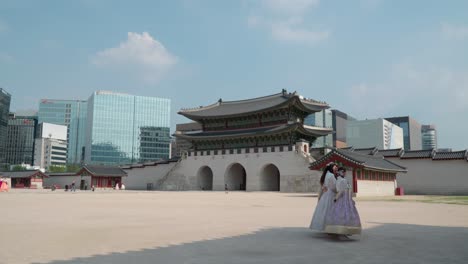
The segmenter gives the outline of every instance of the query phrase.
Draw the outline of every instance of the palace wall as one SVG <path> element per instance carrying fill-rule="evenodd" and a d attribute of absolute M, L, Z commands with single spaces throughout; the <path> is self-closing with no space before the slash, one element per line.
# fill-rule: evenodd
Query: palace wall
<path fill-rule="evenodd" d="M 468 162 L 465 160 L 443 160 L 421 159 L 412 159 L 386 158 L 407 168 L 407 174 L 398 174 L 397 179 L 398 187 L 403 187 L 405 194 L 436 195 L 468 195 Z"/>
<path fill-rule="evenodd" d="M 245 169 L 246 182 L 245 187 L 246 191 L 277 191 L 279 175 L 279 192 L 319 192 L 319 180 L 321 173 L 317 171 L 311 171 L 308 167 L 313 160 L 308 153 L 303 152 L 301 147 L 294 146 L 290 149 L 284 147 L 282 152 L 279 147 L 268 147 L 267 149 L 259 148 L 257 154 L 253 148 L 242 150 L 241 154 L 223 154 L 214 155 L 213 150 L 210 155 L 202 156 L 199 150 L 196 156 L 193 151 L 190 156 L 184 156 L 179 163 L 160 164 L 153 166 L 147 166 L 125 169 L 128 175 L 123 181 L 127 188 L 136 190 L 147 189 L 150 185 L 157 190 L 204 190 L 224 191 L 226 183 L 230 191 L 241 189 L 242 180 L 238 181 L 242 175 L 242 168 Z M 161 179 L 165 178 L 162 184 Z M 169 172 L 169 176 L 164 176 Z"/>

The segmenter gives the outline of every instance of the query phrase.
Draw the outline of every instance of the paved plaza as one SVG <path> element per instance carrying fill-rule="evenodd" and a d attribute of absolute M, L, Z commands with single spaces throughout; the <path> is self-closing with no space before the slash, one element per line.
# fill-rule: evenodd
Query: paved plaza
<path fill-rule="evenodd" d="M 308 226 L 317 201 L 316 197 L 306 194 L 231 192 L 227 194 L 223 192 L 144 192 L 122 191 L 76 192 L 29 190 L 15 190 L 0 194 L 1 209 L 0 263 L 198 263 L 202 264 L 217 263 L 445 263 L 465 263 L 468 258 L 468 206 L 410 201 L 384 201 L 358 200 L 357 205 L 363 224 L 363 234 L 347 240 L 340 240 L 310 231 Z"/>

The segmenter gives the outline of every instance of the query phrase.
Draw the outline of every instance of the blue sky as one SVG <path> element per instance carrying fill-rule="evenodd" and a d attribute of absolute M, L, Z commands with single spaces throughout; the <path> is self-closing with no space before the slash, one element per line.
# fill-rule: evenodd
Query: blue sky
<path fill-rule="evenodd" d="M 37 109 L 39 98 L 64 99 L 87 99 L 94 90 L 109 90 L 139 95 L 172 98 L 172 124 L 187 121 L 175 113 L 181 108 L 211 104 L 220 98 L 231 100 L 255 97 L 279 92 L 284 88 L 327 103 L 359 119 L 409 115 L 424 124 L 434 124 L 438 127 L 439 147 L 450 147 L 457 150 L 468 148 L 468 37 L 468 1 L 339 0 L 270 0 L 208 1 L 182 0 L 178 1 L 44 0 L 40 1 L 0 0 L 0 86 L 12 94 L 11 110 Z"/>

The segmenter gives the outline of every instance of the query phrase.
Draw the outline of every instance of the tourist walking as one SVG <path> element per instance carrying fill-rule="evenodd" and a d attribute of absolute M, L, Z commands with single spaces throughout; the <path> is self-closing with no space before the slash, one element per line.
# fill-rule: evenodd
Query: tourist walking
<path fill-rule="evenodd" d="M 327 214 L 325 232 L 331 234 L 346 235 L 361 234 L 361 224 L 359 215 L 352 197 L 352 190 L 349 183 L 346 179 L 346 168 L 340 167 L 338 171 L 338 177 L 336 183 L 336 188 L 337 192 L 333 199 L 333 204 Z"/>
<path fill-rule="evenodd" d="M 76 190 L 75 181 L 73 181 L 71 185 L 71 191 L 76 192 Z"/>
<path fill-rule="evenodd" d="M 337 173 L 338 167 L 333 163 L 329 163 L 323 172 L 320 181 L 321 189 L 319 193 L 317 205 L 309 228 L 313 230 L 320 231 L 324 231 L 325 227 L 325 220 L 327 213 L 329 209 L 332 205 L 336 192 L 336 182 L 335 173 Z"/>

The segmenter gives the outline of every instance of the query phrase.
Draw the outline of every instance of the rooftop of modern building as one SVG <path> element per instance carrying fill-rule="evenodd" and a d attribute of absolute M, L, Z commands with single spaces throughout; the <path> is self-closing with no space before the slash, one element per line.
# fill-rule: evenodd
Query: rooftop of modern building
<path fill-rule="evenodd" d="M 178 112 L 180 114 L 194 120 L 205 118 L 218 118 L 235 116 L 262 112 L 278 108 L 285 107 L 290 104 L 294 104 L 303 111 L 313 113 L 329 108 L 327 103 L 303 97 L 295 92 L 289 94 L 285 89 L 281 93 L 260 97 L 242 100 L 228 101 L 224 101 L 220 98 L 216 103 L 206 106 L 202 106 L 195 108 L 183 109 Z"/>

